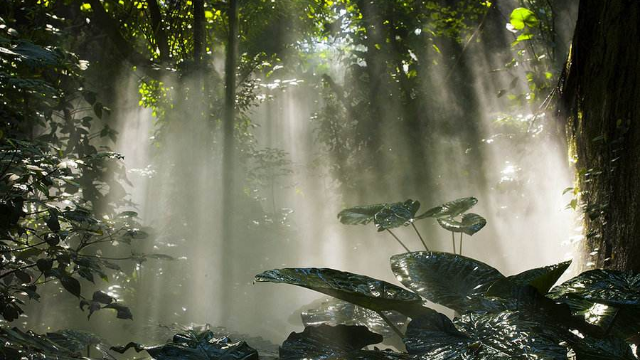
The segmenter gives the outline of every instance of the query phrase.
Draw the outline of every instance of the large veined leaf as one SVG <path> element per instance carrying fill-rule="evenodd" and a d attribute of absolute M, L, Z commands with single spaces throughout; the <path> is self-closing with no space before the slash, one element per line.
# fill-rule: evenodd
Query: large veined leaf
<path fill-rule="evenodd" d="M 451 322 L 448 318 L 441 314 L 430 314 L 415 319 L 409 324 L 405 341 L 407 349 L 410 354 L 421 355 L 421 359 L 438 360 L 471 359 L 477 360 L 516 359 L 567 359 L 567 348 L 560 345 L 561 340 L 554 328 L 548 327 L 543 324 L 527 320 L 521 317 L 519 313 L 506 311 L 498 314 L 473 314 L 465 315 Z"/>
<path fill-rule="evenodd" d="M 459 255 L 437 252 L 413 252 L 396 255 L 391 258 L 391 267 L 398 280 L 407 287 L 415 291 L 426 299 L 445 306 L 462 313 L 468 311 L 478 309 L 479 300 L 490 285 L 504 277 L 499 271 L 488 265 L 474 259 Z"/>
<path fill-rule="evenodd" d="M 464 213 L 473 207 L 479 201 L 474 197 L 467 197 L 454 200 L 428 210 L 424 213 L 417 216 L 416 219 L 421 219 L 429 217 L 435 218 L 450 217 L 455 217 Z"/>
<path fill-rule="evenodd" d="M 226 337 L 216 338 L 211 331 L 207 331 L 200 333 L 190 331 L 183 334 L 177 334 L 173 337 L 173 341 L 163 345 L 153 346 L 147 346 L 131 342 L 125 346 L 112 348 L 115 352 L 122 353 L 133 347 L 137 352 L 145 351 L 151 355 L 153 359 L 162 360 L 224 360 L 228 359 L 243 360 L 259 360 L 257 351 L 249 346 L 244 341 L 234 342 Z"/>
<path fill-rule="evenodd" d="M 266 271 L 256 276 L 254 281 L 290 284 L 307 288 L 354 304 L 377 312 L 394 310 L 407 315 L 416 309 L 421 308 L 422 299 L 417 294 L 387 282 L 361 275 L 324 268 L 286 268 Z"/>
<path fill-rule="evenodd" d="M 361 224 L 365 225 L 369 223 L 374 220 L 373 216 L 389 204 L 376 204 L 372 205 L 358 206 L 342 210 L 338 215 L 338 217 L 341 223 L 351 225 L 357 225 Z"/>
<path fill-rule="evenodd" d="M 67 329 L 56 332 L 48 333 L 45 335 L 48 339 L 61 346 L 77 353 L 84 353 L 88 348 L 93 347 L 102 353 L 103 356 L 107 357 L 112 355 L 109 350 L 111 346 L 102 338 L 92 333 L 80 330 L 74 330 Z"/>
<path fill-rule="evenodd" d="M 326 299 L 318 305 L 301 312 L 300 317 L 304 326 L 315 326 L 323 324 L 330 325 L 344 325 L 365 326 L 376 333 L 380 334 L 387 338 L 396 336 L 396 334 L 376 312 L 347 302 L 335 299 Z M 407 317 L 396 312 L 390 312 L 384 315 L 398 328 L 403 328 L 407 322 Z"/>
<path fill-rule="evenodd" d="M 458 221 L 452 218 L 438 218 L 437 220 L 440 226 L 449 231 L 460 233 L 464 233 L 471 236 L 478 232 L 486 225 L 487 221 L 482 216 L 472 213 L 462 215 L 461 221 Z"/>
<path fill-rule="evenodd" d="M 374 215 L 374 222 L 379 231 L 382 231 L 399 227 L 405 225 L 414 220 L 415 215 L 420 207 L 420 202 L 409 199 L 402 203 L 396 203 L 386 206 Z"/>
<path fill-rule="evenodd" d="M 406 359 L 419 360 L 414 356 L 390 351 L 370 350 L 361 350 L 363 347 L 381 342 L 383 337 L 372 332 L 363 326 L 354 326 L 340 325 L 336 326 L 320 325 L 306 327 L 302 333 L 291 333 L 280 348 L 280 360 L 299 360 L 303 359 L 312 360 L 397 360 Z"/>
<path fill-rule="evenodd" d="M 613 270 L 596 269 L 585 272 L 571 279 L 552 289 L 550 296 L 555 299 L 560 299 L 572 297 L 584 299 L 592 302 L 615 306 L 627 306 L 640 307 L 640 274 L 635 274 Z"/>
<path fill-rule="evenodd" d="M 351 352 L 359 350 L 366 346 L 378 343 L 384 340 L 382 336 L 372 332 L 364 326 L 357 326 L 339 325 L 335 326 L 323 325 L 305 327 L 304 331 L 300 333 L 292 332 L 282 345 L 280 349 L 280 357 L 282 360 L 317 359 L 331 358 L 333 356 L 344 356 Z"/>
<path fill-rule="evenodd" d="M 546 294 L 562 275 L 571 264 L 571 261 L 567 261 L 560 263 L 543 267 L 528 270 L 518 274 L 500 280 L 493 284 L 487 292 L 487 295 L 503 297 L 513 293 L 513 286 L 532 286 L 538 290 L 542 295 Z"/>

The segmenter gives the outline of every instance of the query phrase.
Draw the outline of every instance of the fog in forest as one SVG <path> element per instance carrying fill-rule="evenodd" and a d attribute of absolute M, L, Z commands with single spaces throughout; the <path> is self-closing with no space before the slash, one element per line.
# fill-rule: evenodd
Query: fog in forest
<path fill-rule="evenodd" d="M 90 321 L 68 314 L 70 307 L 60 306 L 67 295 L 52 287 L 25 322 L 41 332 L 71 327 L 93 331 L 115 344 L 133 340 L 150 343 L 164 341 L 177 327 L 186 325 L 224 327 L 232 333 L 246 334 L 279 343 L 291 332 L 303 329 L 298 313 L 307 305 L 326 296 L 302 288 L 253 282 L 255 275 L 265 270 L 289 267 L 313 267 L 338 269 L 397 283 L 389 267 L 389 257 L 405 251 L 388 232 L 378 232 L 375 226 L 342 225 L 336 216 L 345 207 L 419 199 L 420 212 L 455 199 L 473 196 L 479 200 L 473 211 L 488 220 L 483 230 L 472 236 L 464 236 L 462 253 L 492 265 L 506 275 L 571 259 L 582 238 L 580 215 L 569 204 L 573 198 L 562 190 L 573 186 L 574 178 L 564 140 L 558 133 L 557 120 L 539 110 L 545 101 L 525 102 L 514 108 L 500 92 L 522 90 L 528 83 L 513 78 L 527 79 L 526 66 L 503 71 L 505 58 L 516 57 L 521 48 L 510 46 L 517 36 L 504 28 L 498 33 L 469 30 L 465 42 L 445 44 L 418 55 L 423 63 L 436 64 L 419 73 L 416 82 L 426 94 L 413 102 L 419 118 L 429 118 L 429 127 L 412 128 L 402 119 L 408 108 L 394 95 L 403 91 L 401 81 L 382 83 L 375 90 L 359 88 L 340 39 L 325 39 L 301 45 L 318 65 L 311 73 L 296 73 L 297 65 L 284 58 L 278 66 L 250 75 L 259 105 L 246 111 L 237 122 L 246 122 L 251 136 L 237 152 L 250 152 L 249 160 L 236 162 L 233 170 L 223 168 L 223 126 L 202 115 L 210 109 L 199 89 L 222 93 L 224 83 L 208 82 L 209 74 L 198 73 L 163 80 L 173 105 L 164 118 L 141 104 L 138 77 L 122 70 L 110 117 L 119 137 L 112 150 L 123 154 L 127 181 L 121 180 L 128 204 L 121 205 L 118 211 L 134 211 L 151 235 L 134 246 L 132 251 L 168 255 L 176 260 L 150 259 L 127 269 L 132 277 L 126 287 L 108 283 L 109 295 L 127 300 L 135 321 L 115 320 L 110 313 L 95 312 Z M 431 251 L 451 251 L 451 233 L 440 227 L 434 218 L 414 222 Z M 237 186 L 232 195 L 233 238 L 223 238 L 223 222 L 225 218 L 223 173 L 234 171 Z M 354 124 L 351 115 L 358 110 L 355 95 L 381 99 L 369 124 Z M 377 153 L 367 152 L 349 140 L 361 126 L 372 127 L 380 134 Z M 411 225 L 393 231 L 412 252 L 424 249 Z M 224 73 L 224 51 L 218 48 L 209 59 L 208 70 Z M 574 23 L 556 30 L 556 42 L 569 45 Z M 338 140 L 342 153 L 325 140 L 333 125 L 344 131 Z M 500 1 L 499 11 L 507 16 L 519 2 Z M 565 278 L 578 272 L 586 264 L 575 261 Z M 344 105 L 335 89 L 344 89 L 349 105 Z M 565 16 L 575 22 L 575 8 Z M 458 57 L 447 57 L 456 46 Z"/>

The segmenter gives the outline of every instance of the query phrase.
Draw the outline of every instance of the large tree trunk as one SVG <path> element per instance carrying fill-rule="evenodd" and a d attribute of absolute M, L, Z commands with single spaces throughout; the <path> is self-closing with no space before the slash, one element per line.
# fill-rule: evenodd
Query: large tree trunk
<path fill-rule="evenodd" d="M 571 154 L 577 161 L 581 200 L 585 213 L 586 253 L 598 251 L 588 259 L 597 266 L 640 272 L 640 86 L 640 48 L 637 43 L 640 36 L 640 2 L 633 0 L 580 0 L 578 18 L 571 51 L 561 86 L 561 117 L 566 120 Z"/>

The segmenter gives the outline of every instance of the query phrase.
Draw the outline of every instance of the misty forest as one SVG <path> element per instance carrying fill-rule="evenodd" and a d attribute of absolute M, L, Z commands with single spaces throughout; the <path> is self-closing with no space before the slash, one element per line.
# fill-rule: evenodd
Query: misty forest
<path fill-rule="evenodd" d="M 0 0 L 0 359 L 372 360 L 536 359 L 631 360 L 640 358 L 640 3 L 636 0 Z"/>

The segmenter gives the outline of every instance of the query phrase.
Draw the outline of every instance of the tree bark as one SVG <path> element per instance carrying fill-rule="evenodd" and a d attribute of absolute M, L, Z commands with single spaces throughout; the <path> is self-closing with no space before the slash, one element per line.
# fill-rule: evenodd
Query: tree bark
<path fill-rule="evenodd" d="M 594 262 L 595 266 L 640 272 L 640 125 L 640 49 L 637 44 L 640 33 L 640 2 L 628 0 L 580 0 L 577 23 L 570 54 L 560 87 L 560 118 L 565 120 L 571 153 L 576 161 L 581 204 L 585 212 L 585 253 L 598 252 L 587 260 Z"/>
<path fill-rule="evenodd" d="M 234 185 L 235 157 L 235 146 L 234 133 L 235 123 L 236 77 L 238 42 L 238 5 L 237 0 L 230 0 L 228 4 L 228 36 L 226 50 L 225 77 L 225 100 L 223 124 L 223 188 L 222 192 L 223 196 L 222 240 L 223 244 L 223 270 L 225 282 L 233 284 L 233 268 L 234 264 L 231 259 L 234 259 L 233 233 L 234 221 L 234 197 L 236 189 Z M 223 294 L 224 324 L 229 322 L 228 314 L 232 313 L 232 304 L 233 298 L 232 289 L 225 289 Z"/>
<path fill-rule="evenodd" d="M 168 37 L 162 24 L 162 17 L 158 3 L 156 0 L 149 0 L 147 1 L 154 33 L 154 37 L 155 43 L 158 49 L 160 59 L 164 62 L 168 62 L 170 57 L 170 52 L 169 48 Z"/>
<path fill-rule="evenodd" d="M 204 38 L 204 25 L 205 21 L 204 6 L 204 0 L 193 0 L 194 12 L 194 27 L 193 31 L 194 51 L 194 60 L 197 65 L 201 65 L 203 59 L 205 39 Z"/>

